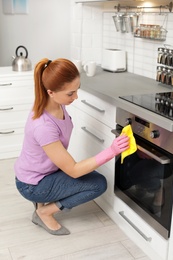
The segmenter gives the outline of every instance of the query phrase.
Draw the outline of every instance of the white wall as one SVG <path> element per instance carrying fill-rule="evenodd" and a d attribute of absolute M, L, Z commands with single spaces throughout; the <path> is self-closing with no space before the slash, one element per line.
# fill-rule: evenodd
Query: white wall
<path fill-rule="evenodd" d="M 26 46 L 33 65 L 39 60 L 44 57 L 55 59 L 59 57 L 63 57 L 73 59 L 80 59 L 84 62 L 88 60 L 95 60 L 97 64 L 101 64 L 102 56 L 102 48 L 105 48 L 103 39 L 107 34 L 109 43 L 108 47 L 117 48 L 122 48 L 126 50 L 128 59 L 127 63 L 129 72 L 133 72 L 137 74 L 146 76 L 151 78 L 155 78 L 157 50 L 158 46 L 163 46 L 163 44 L 173 44 L 173 13 L 169 14 L 168 19 L 164 25 L 168 29 L 167 40 L 164 42 L 159 42 L 143 39 L 135 39 L 132 34 L 122 34 L 116 31 L 113 23 L 112 16 L 115 12 L 114 6 L 115 2 L 101 3 L 76 4 L 74 0 L 28 0 L 29 8 L 29 13 L 26 15 L 9 15 L 3 14 L 2 7 L 2 0 L 0 0 L 0 66 L 6 66 L 11 65 L 12 61 L 11 56 L 15 54 L 17 46 L 22 45 Z M 161 23 L 162 17 L 158 15 L 148 19 L 154 23 Z M 110 35 L 112 39 L 110 40 Z"/>
<path fill-rule="evenodd" d="M 19 45 L 23 45 L 27 48 L 29 53 L 28 57 L 32 62 L 33 65 L 42 58 L 47 57 L 50 59 L 55 59 L 59 57 L 70 58 L 70 30 L 71 0 L 28 0 L 29 9 L 29 13 L 27 15 L 23 14 L 19 14 L 9 15 L 3 13 L 2 6 L 2 0 L 0 0 L 0 66 L 10 66 L 12 62 L 11 56 L 15 54 L 15 50 Z"/>
<path fill-rule="evenodd" d="M 91 60 L 95 60 L 99 65 L 101 56 L 102 38 L 102 14 L 104 9 L 104 5 L 103 3 L 77 4 L 74 3 L 72 9 L 72 35 L 71 50 L 71 54 L 72 58 L 76 59 L 80 59 L 84 61 Z"/>
<path fill-rule="evenodd" d="M 157 48 L 166 44 L 171 45 L 173 50 L 173 13 L 169 13 L 167 9 L 162 11 L 168 12 L 168 16 L 164 20 L 164 16 L 159 14 L 159 10 L 153 8 L 152 11 L 158 11 L 158 14 L 143 14 L 140 19 L 140 23 L 155 24 L 163 25 L 168 31 L 166 41 L 156 41 L 152 40 L 135 38 L 132 33 L 126 33 L 116 32 L 112 17 L 116 12 L 114 8 L 115 3 L 108 2 L 110 3 L 105 3 L 73 4 L 73 9 L 72 51 L 71 56 L 72 56 L 83 61 L 90 60 L 95 60 L 99 64 L 101 64 L 102 56 L 102 48 L 109 48 L 122 49 L 127 52 L 127 59 L 128 71 L 137 74 L 155 79 L 156 75 L 157 57 Z"/>

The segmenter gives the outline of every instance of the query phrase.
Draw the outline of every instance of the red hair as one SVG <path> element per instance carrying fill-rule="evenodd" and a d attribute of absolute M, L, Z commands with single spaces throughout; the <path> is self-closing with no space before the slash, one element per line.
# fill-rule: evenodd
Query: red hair
<path fill-rule="evenodd" d="M 75 78 L 79 77 L 79 73 L 77 68 L 76 67 L 70 60 L 64 59 L 61 58 L 53 61 L 51 61 L 46 58 L 45 58 L 36 64 L 34 72 L 35 90 L 35 99 L 33 107 L 33 110 L 34 114 L 33 119 L 39 118 L 42 114 L 46 106 L 48 101 L 48 96 L 49 98 L 47 91 L 48 89 L 52 91 L 58 91 L 62 89 L 65 83 L 69 83 L 73 81 Z"/>

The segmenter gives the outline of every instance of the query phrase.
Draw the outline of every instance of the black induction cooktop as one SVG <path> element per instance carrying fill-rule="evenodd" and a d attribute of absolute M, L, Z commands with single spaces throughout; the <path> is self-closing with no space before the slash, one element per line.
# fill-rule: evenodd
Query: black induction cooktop
<path fill-rule="evenodd" d="M 166 92 L 162 93 L 157 93 L 138 95 L 121 96 L 118 98 L 120 98 L 136 105 L 146 109 L 162 116 L 170 119 L 173 120 L 173 92 Z"/>

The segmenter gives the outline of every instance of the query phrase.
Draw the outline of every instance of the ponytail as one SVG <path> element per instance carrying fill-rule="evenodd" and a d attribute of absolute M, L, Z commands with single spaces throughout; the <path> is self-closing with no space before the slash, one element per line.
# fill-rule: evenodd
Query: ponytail
<path fill-rule="evenodd" d="M 33 119 L 39 118 L 43 112 L 45 107 L 46 107 L 48 99 L 48 95 L 47 91 L 44 86 L 42 80 L 42 74 L 43 72 L 46 67 L 45 65 L 47 64 L 48 60 L 48 59 L 44 58 L 46 59 L 42 59 L 36 66 L 34 72 L 35 90 L 35 101 L 33 107 L 34 114 Z"/>

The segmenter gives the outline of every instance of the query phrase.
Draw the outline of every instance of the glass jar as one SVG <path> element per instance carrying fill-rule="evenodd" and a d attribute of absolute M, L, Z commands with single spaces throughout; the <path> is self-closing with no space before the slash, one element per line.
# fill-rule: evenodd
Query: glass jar
<path fill-rule="evenodd" d="M 171 73 L 170 69 L 168 69 L 165 77 L 165 82 L 167 85 L 171 85 Z"/>
<path fill-rule="evenodd" d="M 141 33 L 140 31 L 140 27 L 136 27 L 134 35 L 137 37 L 140 37 Z"/>
<path fill-rule="evenodd" d="M 169 52 L 167 56 L 166 65 L 169 66 L 173 66 L 173 54 L 172 50 L 169 50 Z"/>
<path fill-rule="evenodd" d="M 164 50 L 163 48 L 158 48 L 158 52 L 157 63 L 161 63 L 162 59 L 162 57 Z"/>
<path fill-rule="evenodd" d="M 155 33 L 154 26 L 152 24 L 150 27 L 150 37 L 152 40 L 155 36 L 154 37 Z"/>
<path fill-rule="evenodd" d="M 171 73 L 171 86 L 173 86 L 173 70 Z"/>
<path fill-rule="evenodd" d="M 162 70 L 161 77 L 161 81 L 163 84 L 166 83 L 166 79 L 167 71 L 164 67 Z"/>
<path fill-rule="evenodd" d="M 151 36 L 151 25 L 147 24 L 149 25 L 146 25 L 146 30 L 145 28 L 146 32 L 145 34 L 146 38 L 150 38 Z"/>
<path fill-rule="evenodd" d="M 161 26 L 160 33 L 160 39 L 162 40 L 166 40 L 166 38 L 167 30 L 162 27 Z"/>
<path fill-rule="evenodd" d="M 156 25 L 155 28 L 155 37 L 154 38 L 156 39 L 160 39 L 161 37 L 161 27 L 158 25 Z"/>
<path fill-rule="evenodd" d="M 140 24 L 140 37 L 143 38 L 145 37 L 145 25 L 144 24 Z"/>
<path fill-rule="evenodd" d="M 162 67 L 158 66 L 160 67 L 157 67 L 156 80 L 156 81 L 161 82 L 161 81 Z"/>
<path fill-rule="evenodd" d="M 166 65 L 167 62 L 168 50 L 166 49 L 165 48 L 161 59 L 161 63 L 165 65 Z"/>

